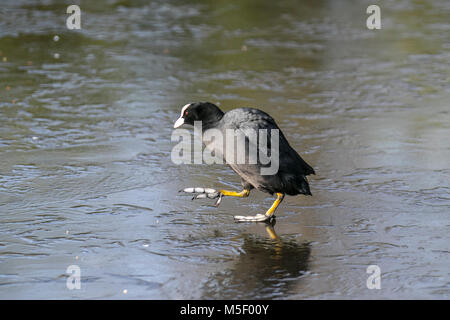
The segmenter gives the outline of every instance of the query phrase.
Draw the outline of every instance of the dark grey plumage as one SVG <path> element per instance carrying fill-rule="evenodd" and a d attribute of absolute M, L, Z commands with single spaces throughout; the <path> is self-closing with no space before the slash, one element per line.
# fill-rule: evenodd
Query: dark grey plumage
<path fill-rule="evenodd" d="M 225 113 L 223 117 L 218 123 L 218 127 L 228 128 L 241 130 L 247 136 L 248 129 L 253 130 L 267 129 L 267 146 L 270 151 L 271 129 L 279 129 L 279 168 L 277 173 L 273 175 L 261 175 L 260 170 L 262 166 L 270 166 L 261 164 L 259 157 L 257 164 L 241 164 L 233 163 L 229 164 L 236 173 L 241 176 L 244 188 L 249 185 L 259 190 L 272 194 L 277 192 L 292 195 L 302 194 L 311 195 L 309 185 L 306 176 L 314 173 L 313 168 L 306 163 L 290 145 L 282 132 L 272 117 L 266 113 L 260 110 L 251 108 L 238 108 Z"/>
<path fill-rule="evenodd" d="M 182 117 L 185 123 L 193 125 L 195 121 L 202 121 L 203 125 L 203 131 L 211 129 L 217 129 L 222 131 L 225 137 L 226 129 L 240 130 L 245 136 L 246 145 L 251 141 L 250 133 L 256 130 L 267 129 L 267 144 L 270 151 L 271 129 L 279 129 L 279 169 L 274 175 L 262 175 L 260 171 L 261 167 L 270 166 L 262 164 L 259 158 L 256 164 L 249 164 L 247 155 L 245 164 L 241 164 L 234 162 L 228 163 L 233 170 L 241 177 L 244 189 L 250 189 L 254 188 L 271 194 L 275 193 L 279 193 L 291 195 L 296 195 L 300 194 L 311 195 L 311 193 L 306 175 L 315 174 L 314 169 L 304 161 L 298 153 L 292 148 L 284 135 L 272 117 L 266 113 L 260 110 L 251 108 L 239 108 L 223 113 L 218 107 L 211 103 L 205 102 L 199 102 L 185 106 L 186 108 L 182 110 Z M 245 150 L 248 150 L 248 144 Z"/>

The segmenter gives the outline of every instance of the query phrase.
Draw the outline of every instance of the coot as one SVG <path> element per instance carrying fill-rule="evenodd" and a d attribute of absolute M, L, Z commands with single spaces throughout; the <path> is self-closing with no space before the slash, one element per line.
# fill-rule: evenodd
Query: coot
<path fill-rule="evenodd" d="M 192 199 L 209 198 L 217 198 L 216 205 L 220 204 L 223 196 L 248 197 L 252 188 L 271 194 L 276 194 L 277 198 L 265 214 L 258 214 L 254 216 L 235 216 L 236 221 L 266 221 L 271 220 L 276 209 L 286 194 L 294 196 L 300 194 L 311 195 L 310 188 L 306 176 L 315 173 L 313 168 L 304 161 L 300 156 L 290 145 L 273 118 L 263 111 L 252 108 L 237 108 L 225 113 L 215 105 L 209 102 L 198 102 L 188 104 L 182 107 L 181 115 L 174 125 L 175 129 L 184 124 L 193 125 L 197 121 L 201 121 L 204 143 L 211 148 L 218 154 L 223 157 L 225 162 L 240 176 L 243 190 L 239 192 L 199 187 L 186 188 L 180 191 L 198 194 Z M 237 156 L 243 155 L 244 163 L 227 157 L 227 141 L 221 143 L 219 149 L 217 144 L 211 144 L 212 139 L 205 142 L 206 131 L 213 129 L 222 133 L 223 137 L 227 137 L 226 130 L 233 130 L 240 133 L 244 138 L 239 140 L 233 150 L 238 152 Z M 274 163 L 269 163 L 261 157 L 261 148 L 266 145 L 260 143 L 267 143 L 267 155 L 271 155 L 270 162 L 277 161 L 276 172 L 264 173 L 263 169 L 268 169 Z M 253 161 L 249 155 L 252 143 L 256 147 L 257 155 Z M 277 144 L 277 149 L 271 147 Z M 273 137 L 278 137 L 274 142 Z"/>

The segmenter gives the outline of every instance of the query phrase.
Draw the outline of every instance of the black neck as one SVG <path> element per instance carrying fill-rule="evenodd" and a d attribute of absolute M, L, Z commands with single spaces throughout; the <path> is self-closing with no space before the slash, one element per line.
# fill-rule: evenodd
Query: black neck
<path fill-rule="evenodd" d="M 224 116 L 224 112 L 223 112 L 217 107 L 216 106 L 215 110 L 208 115 L 208 119 L 203 121 L 202 125 L 203 131 L 210 128 L 215 126 L 222 118 Z"/>

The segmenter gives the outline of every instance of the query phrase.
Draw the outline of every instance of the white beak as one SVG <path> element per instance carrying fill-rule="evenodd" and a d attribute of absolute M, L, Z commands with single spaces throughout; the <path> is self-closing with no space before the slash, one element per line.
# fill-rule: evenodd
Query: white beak
<path fill-rule="evenodd" d="M 174 128 L 177 128 L 184 124 L 184 118 L 180 117 L 176 122 L 175 121 Z"/>

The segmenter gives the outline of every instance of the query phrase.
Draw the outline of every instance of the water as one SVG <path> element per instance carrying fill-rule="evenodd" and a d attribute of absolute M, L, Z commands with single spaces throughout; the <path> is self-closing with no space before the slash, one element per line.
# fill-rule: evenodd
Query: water
<path fill-rule="evenodd" d="M 381 1 L 382 30 L 368 30 L 365 26 L 367 2 L 307 1 L 300 5 L 285 1 L 263 3 L 255 1 L 223 2 L 193 1 L 188 5 L 181 1 L 126 1 L 82 2 L 81 31 L 67 30 L 65 24 L 67 3 L 56 1 L 3 1 L 0 10 L 0 298 L 86 299 L 113 298 L 158 299 L 248 299 L 399 298 L 450 299 L 449 217 L 450 209 L 450 81 L 449 1 Z M 172 127 L 184 103 L 206 100 L 219 104 L 225 110 L 243 106 L 255 106 L 273 115 L 294 148 L 315 168 L 317 175 L 310 178 L 313 197 L 287 197 L 279 209 L 273 231 L 263 224 L 235 224 L 231 216 L 264 213 L 274 199 L 257 191 L 245 199 L 226 198 L 218 209 L 210 206 L 213 201 L 191 201 L 176 191 L 191 186 L 240 189 L 240 179 L 226 166 L 189 165 L 177 166 L 170 161 Z M 66 289 L 66 268 L 77 264 L 81 271 L 81 290 Z M 366 285 L 368 265 L 381 267 L 381 290 L 369 290 Z"/>

